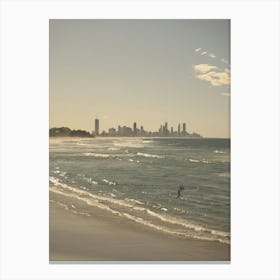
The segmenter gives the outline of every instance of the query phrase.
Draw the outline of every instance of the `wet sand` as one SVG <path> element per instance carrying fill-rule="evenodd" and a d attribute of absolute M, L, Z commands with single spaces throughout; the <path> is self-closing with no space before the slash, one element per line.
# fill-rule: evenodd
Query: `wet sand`
<path fill-rule="evenodd" d="M 84 210 L 87 205 L 78 205 L 78 208 L 71 208 L 67 209 L 60 201 L 66 201 L 67 205 L 71 205 L 71 198 L 62 197 L 61 195 L 50 192 L 50 199 L 49 258 L 50 262 L 69 261 L 222 261 L 226 262 L 230 261 L 230 245 L 217 242 L 175 238 L 163 233 L 145 227 L 141 225 L 112 214 L 104 210 L 97 208 L 92 212 L 91 216 L 86 216 Z"/>

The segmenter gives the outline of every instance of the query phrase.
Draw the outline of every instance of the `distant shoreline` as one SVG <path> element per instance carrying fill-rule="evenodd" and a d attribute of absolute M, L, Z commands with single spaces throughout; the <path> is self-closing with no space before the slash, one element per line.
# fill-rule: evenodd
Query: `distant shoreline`
<path fill-rule="evenodd" d="M 183 137 L 192 138 L 200 138 L 204 136 L 194 132 L 189 134 L 186 130 L 185 122 L 182 131 L 182 133 L 178 127 L 178 132 L 173 132 L 173 127 L 170 132 L 167 128 L 167 123 L 158 130 L 160 131 L 145 131 L 141 125 L 141 130 L 137 129 L 135 122 L 133 129 L 129 127 L 125 126 L 118 126 L 118 131 L 114 128 L 110 128 L 107 133 L 104 129 L 100 134 L 99 131 L 99 121 L 100 120 L 96 119 L 96 126 L 95 130 L 91 133 L 88 131 L 79 129 L 77 130 L 73 130 L 68 127 L 53 127 L 49 129 L 49 136 L 55 137 L 59 136 L 82 137 L 156 137 L 179 138 Z"/>
<path fill-rule="evenodd" d="M 231 140 L 231 138 L 219 137 L 192 137 L 184 136 L 180 137 L 156 136 L 50 136 L 48 137 L 53 139 L 60 138 L 72 138 L 95 139 L 101 139 L 120 138 L 125 138 L 129 139 L 133 138 L 146 139 L 205 139 L 216 139 L 227 140 Z"/>

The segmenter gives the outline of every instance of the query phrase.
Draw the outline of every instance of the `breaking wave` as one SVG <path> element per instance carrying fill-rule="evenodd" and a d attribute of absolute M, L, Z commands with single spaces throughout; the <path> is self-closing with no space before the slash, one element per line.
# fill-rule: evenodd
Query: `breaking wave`
<path fill-rule="evenodd" d="M 108 150 L 115 151 L 119 151 L 121 149 L 119 148 L 115 148 L 112 147 L 108 148 Z"/>
<path fill-rule="evenodd" d="M 156 155 L 144 153 L 137 152 L 137 156 L 140 156 L 150 158 L 165 158 L 162 156 Z"/>
<path fill-rule="evenodd" d="M 103 179 L 102 181 L 107 184 L 110 185 L 117 185 L 117 183 L 112 181 L 106 180 L 108 179 Z"/>
<path fill-rule="evenodd" d="M 226 152 L 219 150 L 214 150 L 214 153 L 221 154 L 227 153 Z"/>
<path fill-rule="evenodd" d="M 188 159 L 189 162 L 198 163 L 203 163 L 207 164 L 212 163 L 208 160 L 204 159 L 199 160 L 197 159 L 193 159 L 192 158 Z"/>
<path fill-rule="evenodd" d="M 125 141 L 117 142 L 118 141 L 113 142 L 113 145 L 118 147 L 122 147 L 137 148 L 144 148 L 144 144 L 143 146 L 142 141 L 138 143 L 135 141 L 127 141 L 123 140 Z"/>
<path fill-rule="evenodd" d="M 168 209 L 164 207 L 159 208 L 162 213 L 158 213 L 146 207 L 144 202 L 130 198 L 120 199 L 115 198 L 115 195 L 106 196 L 92 193 L 78 188 L 72 187 L 59 181 L 59 179 L 54 177 L 50 177 L 50 191 L 58 194 L 78 200 L 85 203 L 89 206 L 97 207 L 110 212 L 115 215 L 125 218 L 153 229 L 175 236 L 182 238 L 190 238 L 213 241 L 220 241 L 218 242 L 229 244 L 230 240 L 230 234 L 226 232 L 206 228 L 202 226 L 181 218 L 176 218 L 168 214 L 167 215 Z M 89 216 L 94 213 L 94 208 L 88 207 L 86 213 Z M 109 180 L 103 178 L 103 182 L 110 184 Z M 66 206 L 73 211 L 79 211 L 75 208 Z"/>
<path fill-rule="evenodd" d="M 100 154 L 88 152 L 87 153 L 83 153 L 83 155 L 88 156 L 90 156 L 98 158 L 106 158 L 115 157 L 114 155 L 106 154 Z"/>

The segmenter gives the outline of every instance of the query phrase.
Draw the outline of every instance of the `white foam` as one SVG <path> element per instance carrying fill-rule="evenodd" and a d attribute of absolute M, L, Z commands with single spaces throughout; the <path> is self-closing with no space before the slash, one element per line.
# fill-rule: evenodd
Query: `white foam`
<path fill-rule="evenodd" d="M 105 154 L 101 154 L 86 152 L 88 153 L 83 153 L 83 155 L 88 156 L 90 156 L 98 158 L 105 158 L 114 157 L 114 155 Z"/>
<path fill-rule="evenodd" d="M 66 173 L 66 172 L 61 171 L 59 175 L 59 176 L 64 177 L 65 177 Z"/>
<path fill-rule="evenodd" d="M 90 176 L 90 178 L 85 177 L 85 180 L 90 183 L 94 185 L 97 185 L 98 183 L 98 182 L 93 180 Z"/>
<path fill-rule="evenodd" d="M 216 241 L 220 241 L 218 242 L 229 244 L 229 241 L 226 240 L 226 241 L 220 238 L 212 238 L 210 237 L 193 235 L 192 233 L 186 232 L 181 232 L 169 229 L 166 227 L 154 224 L 152 222 L 142 219 L 144 218 L 134 216 L 130 214 L 117 212 L 117 214 L 123 217 L 125 217 L 135 222 L 139 223 L 157 230 L 168 234 L 180 236 L 181 237 L 199 239 L 203 240 Z"/>
<path fill-rule="evenodd" d="M 107 150 L 116 151 L 120 150 L 120 148 L 114 148 L 110 147 L 111 148 L 107 148 L 109 149 Z"/>
<path fill-rule="evenodd" d="M 194 162 L 197 163 L 201 161 L 194 159 L 193 159 L 189 159 L 190 162 Z"/>
<path fill-rule="evenodd" d="M 159 214 L 146 208 L 134 205 L 136 200 L 127 199 L 126 201 L 117 199 L 93 194 L 86 191 L 71 187 L 65 184 L 61 183 L 55 178 L 49 178 L 56 186 L 50 188 L 50 192 L 51 191 L 83 201 L 90 205 L 109 211 L 114 214 L 125 217 L 149 226 L 162 231 L 185 237 L 189 237 L 207 240 L 214 240 L 219 241 L 225 243 L 229 243 L 228 236 L 229 238 L 229 234 L 227 233 L 215 230 L 215 231 L 207 229 L 199 225 L 193 224 L 179 218 L 172 217 L 168 215 L 164 214 Z M 150 216 L 160 220 L 168 224 L 178 225 L 188 231 L 172 230 L 163 226 L 155 224 L 151 221 L 138 217 L 132 215 L 128 213 L 121 211 L 122 212 L 115 210 L 111 207 L 114 205 L 122 206 L 123 210 L 127 209 L 127 210 L 131 209 L 137 212 L 138 211 L 145 214 L 147 218 Z M 110 206 L 105 204 L 106 202 L 113 204 Z M 216 235 L 213 237 L 209 236 L 209 234 Z M 166 209 L 168 208 L 160 207 Z"/>
<path fill-rule="evenodd" d="M 211 232 L 211 230 L 207 229 L 202 226 L 193 224 L 194 223 L 186 222 L 186 221 L 179 218 L 175 218 L 168 215 L 155 213 L 155 212 L 148 209 L 139 208 L 138 206 L 138 209 L 142 211 L 145 210 L 148 214 L 161 220 L 161 221 L 176 225 L 178 225 L 184 227 L 184 228 L 193 230 L 197 232 Z M 226 233 L 216 230 L 215 233 L 216 235 L 223 236 L 227 236 L 227 233 Z"/>
<path fill-rule="evenodd" d="M 123 140 L 122 142 L 113 142 L 113 145 L 119 147 L 123 147 L 138 148 L 144 148 L 144 144 L 143 146 L 142 143 L 138 142 L 137 144 L 137 142 L 127 141 Z"/>
<path fill-rule="evenodd" d="M 191 159 L 187 159 L 191 162 L 198 163 L 203 163 L 207 164 L 212 163 L 208 160 L 204 159 L 200 160 L 196 159 L 189 158 Z"/>
<path fill-rule="evenodd" d="M 231 161 L 228 159 L 222 159 L 216 160 L 216 159 L 212 162 L 219 163 L 228 163 Z"/>
<path fill-rule="evenodd" d="M 230 237 L 230 234 L 226 232 L 219 231 L 215 230 L 210 230 L 211 233 L 218 236 Z"/>
<path fill-rule="evenodd" d="M 165 158 L 162 156 L 156 155 L 144 153 L 137 152 L 137 156 L 140 156 L 150 158 Z"/>
<path fill-rule="evenodd" d="M 102 181 L 110 185 L 116 185 L 116 182 L 110 181 L 106 179 L 103 179 Z"/>
<path fill-rule="evenodd" d="M 140 201 L 135 199 L 125 198 L 126 201 L 130 201 L 138 204 L 143 205 L 144 203 Z"/>
<path fill-rule="evenodd" d="M 77 142 L 76 145 L 81 146 L 88 146 L 88 144 L 82 143 Z"/>
<path fill-rule="evenodd" d="M 72 212 L 75 214 L 82 215 L 90 217 L 91 215 L 88 213 L 78 211 L 71 209 L 71 213 Z"/>
<path fill-rule="evenodd" d="M 226 153 L 224 151 L 216 150 L 214 150 L 214 153 L 222 154 Z"/>
<path fill-rule="evenodd" d="M 177 207 L 174 208 L 172 209 L 181 213 L 187 213 L 185 211 L 179 208 L 175 208 Z"/>
<path fill-rule="evenodd" d="M 56 185 L 59 184 L 59 180 L 57 178 L 50 176 L 49 179 L 50 182 Z"/>
<path fill-rule="evenodd" d="M 128 159 L 128 161 L 133 162 L 140 163 L 140 161 L 138 160 Z"/>
<path fill-rule="evenodd" d="M 217 175 L 220 177 L 230 177 L 230 173 L 226 172 L 222 173 L 218 173 Z"/>

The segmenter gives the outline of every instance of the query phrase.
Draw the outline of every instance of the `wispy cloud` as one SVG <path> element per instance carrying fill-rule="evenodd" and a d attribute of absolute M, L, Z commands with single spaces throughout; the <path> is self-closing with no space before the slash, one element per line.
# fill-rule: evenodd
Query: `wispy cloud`
<path fill-rule="evenodd" d="M 217 69 L 218 69 L 217 67 L 212 65 L 206 64 L 197 64 L 199 65 L 194 65 L 193 68 L 195 71 L 195 72 L 202 73 L 206 73 L 212 70 Z"/>
<path fill-rule="evenodd" d="M 196 48 L 195 51 L 196 52 L 201 55 L 204 56 L 206 56 L 210 58 L 216 58 L 216 55 L 213 53 L 208 52 L 207 50 L 203 50 L 202 48 Z"/>
<path fill-rule="evenodd" d="M 218 72 L 213 71 L 203 74 L 198 74 L 196 77 L 201 80 L 204 80 L 208 82 L 213 86 L 217 86 L 228 85 L 229 83 L 229 78 L 227 73 L 223 72 Z"/>
<path fill-rule="evenodd" d="M 229 85 L 230 83 L 230 72 L 228 68 L 227 68 L 223 70 L 219 69 L 217 66 L 206 64 L 197 64 L 199 65 L 194 65 L 193 68 L 198 79 L 208 82 L 213 86 L 220 86 Z"/>

